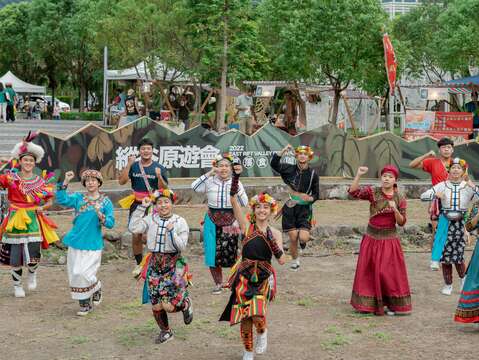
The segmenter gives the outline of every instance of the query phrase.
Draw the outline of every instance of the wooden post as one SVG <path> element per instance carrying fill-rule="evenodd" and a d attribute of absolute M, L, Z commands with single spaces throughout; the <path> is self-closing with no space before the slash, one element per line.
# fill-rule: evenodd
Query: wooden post
<path fill-rule="evenodd" d="M 171 113 L 173 118 L 176 118 L 175 114 L 174 109 L 171 104 L 169 100 L 169 96 L 168 95 L 164 90 L 165 90 L 160 81 L 155 81 L 155 84 L 157 84 L 165 98 L 167 106 Z"/>
<path fill-rule="evenodd" d="M 353 133 L 356 138 L 357 136 L 357 131 L 355 123 L 355 120 L 350 108 L 347 96 L 342 91 L 341 96 L 345 104 L 346 110 L 347 111 L 350 122 L 353 129 Z"/>
<path fill-rule="evenodd" d="M 200 114 L 202 114 L 208 102 L 212 96 L 214 92 L 214 89 L 211 89 L 208 94 L 207 97 L 201 106 L 200 110 L 199 111 Z"/>
<path fill-rule="evenodd" d="M 371 124 L 369 124 L 368 129 L 368 135 L 371 135 L 374 130 L 379 122 L 380 122 L 381 112 L 383 106 L 386 99 L 385 97 L 381 97 L 378 106 L 378 110 L 377 115 Z"/>

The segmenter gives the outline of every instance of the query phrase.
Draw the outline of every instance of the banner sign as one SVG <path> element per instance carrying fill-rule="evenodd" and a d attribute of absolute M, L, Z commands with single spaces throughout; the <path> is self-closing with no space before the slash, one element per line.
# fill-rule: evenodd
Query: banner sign
<path fill-rule="evenodd" d="M 435 138 L 448 137 L 454 138 L 456 142 L 462 142 L 468 139 L 470 134 L 473 132 L 473 113 L 455 112 L 438 112 L 428 111 L 408 110 L 406 113 L 406 120 L 404 136 L 407 140 L 412 140 L 422 136 L 429 135 Z"/>
<path fill-rule="evenodd" d="M 385 64 L 386 72 L 390 90 L 390 95 L 394 95 L 394 91 L 396 82 L 396 78 L 397 64 L 394 49 L 391 41 L 388 34 L 384 34 L 383 37 L 384 54 L 385 60 Z"/>

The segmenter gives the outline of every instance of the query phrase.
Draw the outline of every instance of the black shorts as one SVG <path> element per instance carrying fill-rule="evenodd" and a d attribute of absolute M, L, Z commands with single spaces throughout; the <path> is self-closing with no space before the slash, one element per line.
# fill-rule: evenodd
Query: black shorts
<path fill-rule="evenodd" d="M 18 267 L 27 265 L 25 261 L 24 244 L 10 244 L 2 243 L 0 253 L 0 262 L 5 265 L 9 265 L 13 267 Z M 39 263 L 41 256 L 41 242 L 33 242 L 28 244 L 28 250 L 30 259 L 30 263 Z"/>
<path fill-rule="evenodd" d="M 286 232 L 294 230 L 311 230 L 311 225 L 312 205 L 300 205 L 298 204 L 291 208 L 284 205 L 282 212 L 282 226 L 283 232 Z"/>

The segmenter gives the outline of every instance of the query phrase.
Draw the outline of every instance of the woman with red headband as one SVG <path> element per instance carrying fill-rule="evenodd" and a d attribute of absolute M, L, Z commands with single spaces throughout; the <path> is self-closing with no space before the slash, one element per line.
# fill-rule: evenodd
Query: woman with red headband
<path fill-rule="evenodd" d="M 8 214 L 1 225 L 0 234 L 2 245 L 0 253 L 0 262 L 6 265 L 10 265 L 15 297 L 20 298 L 25 297 L 25 292 L 22 285 L 22 267 L 26 266 L 28 270 L 28 281 L 27 286 L 28 290 L 35 290 L 37 286 L 37 271 L 41 256 L 41 248 L 48 249 L 48 244 L 60 240 L 54 230 L 56 226 L 51 220 L 46 217 L 43 211 L 51 205 L 54 194 L 53 174 L 41 176 L 35 174 L 35 164 L 40 162 L 44 155 L 44 148 L 31 142 L 35 136 L 29 133 L 26 138 L 15 146 L 12 152 L 12 169 L 0 176 L 0 188 L 7 189 L 9 206 Z"/>
<path fill-rule="evenodd" d="M 387 307 L 387 315 L 410 313 L 412 309 L 410 291 L 406 267 L 399 237 L 397 233 L 397 225 L 402 226 L 406 223 L 406 198 L 397 191 L 398 169 L 392 165 L 386 165 L 381 172 L 381 187 L 365 186 L 359 187 L 360 177 L 368 172 L 368 167 L 359 167 L 357 173 L 349 190 L 350 195 L 357 199 L 368 200 L 370 204 L 370 217 L 366 233 L 361 242 L 351 300 L 351 304 L 357 311 L 384 315 L 384 308 Z"/>
<path fill-rule="evenodd" d="M 147 233 L 147 246 L 149 253 L 143 261 L 142 277 L 145 281 L 143 291 L 143 304 L 151 303 L 153 315 L 161 331 L 155 341 L 158 344 L 167 342 L 173 338 L 173 333 L 169 326 L 168 313 L 182 311 L 184 324 L 190 324 L 193 319 L 192 303 L 187 289 L 190 281 L 190 276 L 186 260 L 182 255 L 182 251 L 186 248 L 189 235 L 189 228 L 185 219 L 173 213 L 173 205 L 176 200 L 176 195 L 170 189 L 160 189 L 154 193 L 153 210 L 149 215 L 144 215 L 146 210 L 151 204 L 150 197 L 145 197 L 142 202 L 133 213 L 128 229 L 135 234 Z"/>
<path fill-rule="evenodd" d="M 454 158 L 449 169 L 449 179 L 439 183 L 429 190 L 421 194 L 421 200 L 426 201 L 439 200 L 442 205 L 437 228 L 435 235 L 433 248 L 431 257 L 433 261 L 440 261 L 442 266 L 443 275 L 445 284 L 441 291 L 442 295 L 451 295 L 453 290 L 452 265 L 454 264 L 459 277 L 462 280 L 461 289 L 464 282 L 464 278 L 466 269 L 464 262 L 464 253 L 466 242 L 464 227 L 465 227 L 465 215 L 470 205 L 479 199 L 478 187 L 471 180 L 467 180 L 467 170 L 468 166 L 465 160 L 458 158 Z"/>
<path fill-rule="evenodd" d="M 243 235 L 241 257 L 233 268 L 228 284 L 232 291 L 229 302 L 219 321 L 229 321 L 232 326 L 240 322 L 241 337 L 245 348 L 242 360 L 252 360 L 254 356 L 253 347 L 253 324 L 256 326 L 257 340 L 255 351 L 258 355 L 266 352 L 267 342 L 266 314 L 268 303 L 273 299 L 276 292 L 276 274 L 271 262 L 273 254 L 282 266 L 285 262 L 285 256 L 282 249 L 282 236 L 280 231 L 270 226 L 270 222 L 277 210 L 278 205 L 273 197 L 266 193 L 262 193 L 252 198 L 250 202 L 251 212 L 247 218 L 243 215 L 240 204 L 237 198 L 239 187 L 239 178 L 241 171 L 241 166 L 236 164 L 230 194 L 235 218 L 239 223 Z"/>
<path fill-rule="evenodd" d="M 208 205 L 208 211 L 205 215 L 203 225 L 203 231 L 204 261 L 206 266 L 209 267 L 215 285 L 212 291 L 213 294 L 217 295 L 222 293 L 223 280 L 222 267 L 228 268 L 233 266 L 237 259 L 239 236 L 240 230 L 234 216 L 229 195 L 232 179 L 232 166 L 234 161 L 233 156 L 229 153 L 225 153 L 216 157 L 211 170 L 194 181 L 191 186 L 195 192 L 206 193 Z M 239 188 L 238 199 L 242 207 L 248 205 L 248 198 L 242 184 L 239 182 Z"/>

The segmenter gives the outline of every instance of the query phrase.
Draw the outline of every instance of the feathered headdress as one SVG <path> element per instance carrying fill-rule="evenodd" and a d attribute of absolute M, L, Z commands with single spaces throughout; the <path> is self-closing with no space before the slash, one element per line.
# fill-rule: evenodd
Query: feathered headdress
<path fill-rule="evenodd" d="M 26 137 L 24 138 L 22 142 L 16 144 L 11 153 L 13 158 L 20 159 L 25 156 L 29 155 L 35 158 L 36 163 L 39 163 L 42 159 L 45 153 L 44 149 L 40 146 L 32 143 L 33 139 L 38 135 L 35 133 L 30 131 Z"/>
<path fill-rule="evenodd" d="M 223 160 L 228 160 L 232 165 L 234 161 L 234 158 L 232 154 L 228 152 L 225 153 L 216 155 L 216 156 L 213 162 L 213 166 L 217 166 L 218 163 Z"/>

